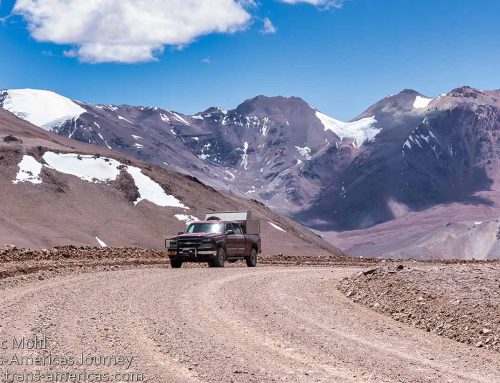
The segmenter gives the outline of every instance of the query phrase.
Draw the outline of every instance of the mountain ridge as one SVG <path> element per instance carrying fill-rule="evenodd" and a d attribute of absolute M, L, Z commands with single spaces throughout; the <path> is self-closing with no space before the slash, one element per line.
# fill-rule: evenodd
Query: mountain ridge
<path fill-rule="evenodd" d="M 498 154 L 495 148 L 499 111 L 498 91 L 482 91 L 464 85 L 432 99 L 412 89 L 404 89 L 375 103 L 348 123 L 324 115 L 299 97 L 271 96 L 260 95 L 246 100 L 232 110 L 211 107 L 192 116 L 155 107 L 78 104 L 88 110 L 75 120 L 67 121 L 53 130 L 58 134 L 109 148 L 170 169 L 195 176 L 216 189 L 230 191 L 236 195 L 257 199 L 276 211 L 287 214 L 318 230 L 339 231 L 366 228 L 395 218 L 407 212 L 425 209 L 439 203 L 458 201 L 469 203 L 475 191 L 491 188 L 492 169 L 488 161 L 497 162 Z M 475 134 L 482 140 L 478 145 L 473 138 Z M 447 145 L 455 145 L 451 155 Z M 467 127 L 460 121 L 467 118 Z M 482 199 L 475 203 L 489 203 Z"/>

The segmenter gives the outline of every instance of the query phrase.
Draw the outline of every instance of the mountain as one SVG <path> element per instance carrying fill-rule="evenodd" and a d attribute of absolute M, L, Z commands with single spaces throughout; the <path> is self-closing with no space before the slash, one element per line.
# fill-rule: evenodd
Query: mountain
<path fill-rule="evenodd" d="M 271 211 L 259 202 L 241 198 L 230 193 L 217 191 L 191 176 L 185 175 L 129 157 L 117 151 L 76 141 L 36 127 L 4 110 L 0 110 L 0 194 L 2 198 L 0 221 L 0 244 L 12 244 L 20 247 L 43 248 L 65 244 L 82 245 L 136 246 L 162 249 L 164 245 L 164 240 L 182 230 L 188 222 L 196 217 L 203 218 L 206 211 L 251 210 L 256 217 L 260 219 L 264 254 L 340 254 L 339 250 L 305 228 L 289 219 Z M 29 103 L 31 114 L 26 113 L 23 117 L 41 120 L 36 108 Z M 51 129 L 62 122 L 52 109 L 49 125 Z M 76 107 L 69 107 L 65 111 L 77 112 Z M 8 101 L 7 106 L 20 105 Z M 72 116 L 73 121 L 81 117 Z"/>
<path fill-rule="evenodd" d="M 272 97 L 259 96 L 246 101 L 233 110 L 228 111 L 215 107 L 191 116 L 155 107 L 136 107 L 124 105 L 93 105 L 68 99 L 51 92 L 27 89 L 1 91 L 0 96 L 0 105 L 20 117 L 45 129 L 79 141 L 99 145 L 172 170 L 195 176 L 207 184 L 221 190 L 228 190 L 239 196 L 255 198 L 277 211 L 284 213 L 298 212 L 311 203 L 325 183 L 333 182 L 353 158 L 357 149 L 376 135 L 375 120 L 369 117 L 346 123 L 329 117 L 313 108 L 300 98 Z M 50 110 L 47 116 L 43 116 L 43 110 Z"/>
<path fill-rule="evenodd" d="M 212 187 L 259 200 L 277 212 L 284 213 L 309 226 L 322 231 L 347 231 L 367 228 L 442 204 L 454 203 L 493 206 L 494 202 L 476 194 L 495 187 L 498 159 L 497 145 L 500 120 L 500 92 L 461 87 L 435 98 L 428 97 L 408 89 L 380 100 L 352 121 L 343 122 L 323 114 L 298 97 L 270 97 L 260 96 L 247 100 L 231 111 L 213 107 L 194 115 L 188 115 L 159 108 L 89 104 L 66 99 L 62 101 L 41 91 L 26 90 L 1 92 L 0 104 L 17 115 L 61 135 L 85 142 L 100 145 L 168 169 L 195 176 Z M 37 108 L 27 106 L 22 99 L 38 91 L 39 101 L 33 100 L 29 105 L 39 104 L 54 112 L 47 116 L 39 116 Z"/>
<path fill-rule="evenodd" d="M 404 215 L 412 211 L 422 211 L 436 205 L 454 203 L 492 205 L 493 201 L 475 196 L 478 191 L 491 190 L 498 176 L 498 161 L 500 152 L 497 148 L 500 136 L 500 91 L 480 91 L 465 86 L 433 99 L 427 99 L 413 91 L 406 90 L 395 96 L 389 97 L 372 106 L 359 117 L 374 115 L 381 132 L 371 141 L 362 147 L 354 159 L 335 183 L 328 185 L 322 189 L 313 206 L 297 216 L 302 221 L 324 230 L 348 230 L 366 228 Z"/>
<path fill-rule="evenodd" d="M 17 90 L 2 91 L 0 94 L 0 101 L 3 108 L 15 114 L 19 117 L 35 125 L 47 130 L 51 130 L 57 128 L 68 121 L 77 119 L 87 111 L 74 102 L 62 96 L 50 91 L 27 89 L 21 89 Z"/>

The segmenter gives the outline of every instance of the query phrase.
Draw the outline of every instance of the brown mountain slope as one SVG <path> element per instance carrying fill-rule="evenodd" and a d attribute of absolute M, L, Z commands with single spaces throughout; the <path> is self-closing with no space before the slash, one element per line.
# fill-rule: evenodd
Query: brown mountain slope
<path fill-rule="evenodd" d="M 185 222 L 175 217 L 194 216 L 202 219 L 206 211 L 231 210 L 251 210 L 260 219 L 264 254 L 314 255 L 333 253 L 340 254 L 339 250 L 292 220 L 272 212 L 260 203 L 216 191 L 193 178 L 133 159 L 104 148 L 80 143 L 43 130 L 21 120 L 8 112 L 0 110 L 0 243 L 36 248 L 41 248 L 65 244 L 98 245 L 98 238 L 110 246 L 134 246 L 163 248 L 164 239 L 184 228 Z M 163 207 L 149 200 L 137 200 L 141 193 L 138 179 L 148 183 L 161 185 L 159 191 L 162 197 L 175 201 L 171 207 Z M 95 167 L 97 179 L 104 163 L 105 171 L 116 170 L 119 174 L 116 179 L 104 182 L 96 182 L 92 173 L 88 180 L 74 174 L 78 170 L 91 173 Z M 19 179 L 21 161 L 27 158 L 42 168 L 38 178 L 29 170 Z M 59 153 L 71 153 L 67 159 Z M 137 178 L 130 176 L 135 168 Z M 25 177 L 39 181 L 28 182 Z M 49 154 L 54 162 L 48 163 Z"/>

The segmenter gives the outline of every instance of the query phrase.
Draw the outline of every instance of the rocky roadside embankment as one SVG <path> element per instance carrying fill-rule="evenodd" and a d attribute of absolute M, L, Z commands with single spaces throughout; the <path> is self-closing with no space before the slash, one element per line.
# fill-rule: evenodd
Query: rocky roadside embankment
<path fill-rule="evenodd" d="M 131 248 L 103 248 L 68 246 L 64 246 L 40 250 L 22 249 L 10 246 L 6 246 L 4 249 L 0 249 L 0 279 L 14 276 L 30 274 L 37 272 L 57 273 L 59 271 L 71 268 L 94 267 L 131 266 L 166 264 L 168 260 L 165 253 L 161 251 L 149 249 Z M 42 273 L 39 278 L 44 278 Z"/>
<path fill-rule="evenodd" d="M 447 264 L 428 264 L 413 262 L 399 264 L 390 264 L 362 271 L 351 277 L 343 279 L 338 288 L 348 297 L 354 301 L 369 307 L 381 313 L 389 315 L 396 320 L 463 343 L 500 352 L 500 262 L 482 262 Z"/>
<path fill-rule="evenodd" d="M 107 247 L 103 248 L 89 247 L 64 246 L 40 250 L 22 249 L 7 245 L 0 249 L 0 280 L 8 277 L 38 273 L 40 278 L 44 278 L 44 274 L 56 274 L 63 270 L 89 268 L 105 268 L 123 266 L 135 266 L 162 265 L 166 267 L 169 263 L 166 252 L 153 249 Z M 298 256 L 272 255 L 270 256 L 259 256 L 258 264 L 263 265 L 316 266 L 328 266 L 337 265 L 354 266 L 358 265 L 366 267 L 379 261 L 333 255 L 329 256 Z M 187 263 L 184 267 L 205 267 L 205 264 Z M 245 266 L 244 261 L 233 264 L 226 263 L 226 266 Z"/>

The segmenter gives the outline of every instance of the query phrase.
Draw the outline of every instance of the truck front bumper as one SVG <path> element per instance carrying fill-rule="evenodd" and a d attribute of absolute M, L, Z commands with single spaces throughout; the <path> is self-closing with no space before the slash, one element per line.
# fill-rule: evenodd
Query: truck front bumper
<path fill-rule="evenodd" d="M 216 256 L 217 252 L 216 250 L 209 250 L 187 249 L 168 249 L 168 256 L 172 259 L 179 259 L 185 261 L 194 261 L 192 262 L 201 261 L 206 261 L 212 259 Z"/>

